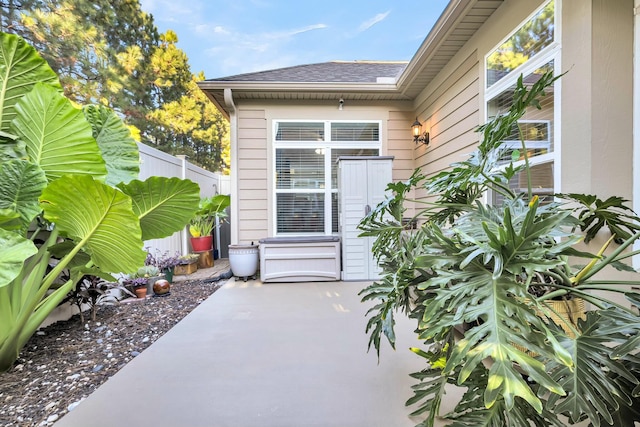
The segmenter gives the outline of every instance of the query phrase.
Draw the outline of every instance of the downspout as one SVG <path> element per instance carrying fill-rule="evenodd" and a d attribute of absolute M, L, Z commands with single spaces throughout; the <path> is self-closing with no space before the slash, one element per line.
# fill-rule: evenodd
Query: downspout
<path fill-rule="evenodd" d="M 633 188 L 632 192 L 633 202 L 633 208 L 635 212 L 640 212 L 640 0 L 634 0 L 634 33 L 633 48 L 634 52 L 633 59 L 633 109 L 632 113 L 633 129 L 633 140 L 632 145 L 633 155 Z M 636 268 L 640 267 L 640 254 L 633 257 L 633 266 Z M 635 250 L 640 249 L 640 243 L 637 242 L 633 245 Z"/>
<path fill-rule="evenodd" d="M 185 256 L 189 253 L 188 240 L 188 232 L 186 226 L 181 233 L 181 247 L 182 255 Z M 186 155 L 175 155 L 181 162 L 181 177 L 183 180 L 187 178 L 187 162 Z"/>
<path fill-rule="evenodd" d="M 230 218 L 231 244 L 238 244 L 239 223 L 238 176 L 238 125 L 237 110 L 233 98 L 232 90 L 229 88 L 224 88 L 224 96 L 225 104 L 229 112 L 230 122 L 230 156 L 231 160 L 230 171 L 231 200 L 230 207 Z"/>

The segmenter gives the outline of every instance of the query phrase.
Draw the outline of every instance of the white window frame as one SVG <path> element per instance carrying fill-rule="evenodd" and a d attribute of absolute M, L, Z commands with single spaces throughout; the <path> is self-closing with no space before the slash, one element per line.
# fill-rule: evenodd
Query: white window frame
<path fill-rule="evenodd" d="M 362 119 L 338 120 L 289 119 L 272 119 L 272 151 L 271 155 L 274 178 L 276 172 L 276 149 L 319 149 L 324 150 L 324 171 L 325 175 L 324 202 L 324 232 L 320 233 L 305 232 L 299 233 L 288 232 L 286 233 L 278 232 L 277 203 L 277 192 L 305 193 L 320 193 L 312 189 L 278 190 L 277 185 L 274 179 L 271 192 L 272 196 L 272 227 L 274 236 L 289 236 L 334 235 L 332 217 L 332 194 L 337 193 L 339 188 L 332 188 L 331 177 L 332 162 L 331 157 L 331 149 L 377 149 L 380 156 L 382 149 L 383 129 L 381 120 L 368 120 Z M 278 124 L 282 122 L 291 123 L 324 123 L 324 141 L 276 141 Z M 377 141 L 332 141 L 331 128 L 331 123 L 377 123 L 379 132 Z"/>
<path fill-rule="evenodd" d="M 554 41 L 543 49 L 530 59 L 510 72 L 489 88 L 486 88 L 487 70 L 487 60 L 492 53 L 501 46 L 511 37 L 527 22 L 554 0 L 546 0 L 527 17 L 514 27 L 512 31 L 508 34 L 504 38 L 485 54 L 483 63 L 484 101 L 483 105 L 485 122 L 489 120 L 488 105 L 491 100 L 506 90 L 515 85 L 520 75 L 526 76 L 532 73 L 537 69 L 552 61 L 554 65 L 554 75 L 560 75 L 562 71 L 561 64 L 561 43 L 562 37 L 561 18 L 562 0 L 555 0 L 554 15 Z M 531 167 L 546 163 L 553 163 L 554 167 L 554 193 L 561 193 L 561 127 L 561 79 L 554 81 L 553 147 L 553 151 L 542 155 L 534 156 L 528 158 Z M 512 163 L 516 166 L 524 165 L 524 160 Z M 506 164 L 500 168 L 505 168 Z"/>
<path fill-rule="evenodd" d="M 634 0 L 634 45 L 633 74 L 633 194 L 633 208 L 635 212 L 640 212 L 640 0 Z M 640 254 L 633 256 L 633 268 L 640 268 Z M 640 250 L 640 242 L 634 243 L 634 250 Z"/>

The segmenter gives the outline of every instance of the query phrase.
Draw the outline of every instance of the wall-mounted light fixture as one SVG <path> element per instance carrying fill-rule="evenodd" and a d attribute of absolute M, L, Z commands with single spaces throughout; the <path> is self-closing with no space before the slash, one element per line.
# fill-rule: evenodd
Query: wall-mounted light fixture
<path fill-rule="evenodd" d="M 343 110 L 343 106 L 345 101 L 344 100 L 343 98 L 340 98 L 338 104 L 339 104 L 338 109 L 339 110 Z"/>
<path fill-rule="evenodd" d="M 416 119 L 412 126 L 412 132 L 414 139 L 414 143 L 423 143 L 428 146 L 430 140 L 429 139 L 429 132 L 425 131 L 426 132 L 422 132 L 422 125 L 418 120 L 416 116 Z"/>

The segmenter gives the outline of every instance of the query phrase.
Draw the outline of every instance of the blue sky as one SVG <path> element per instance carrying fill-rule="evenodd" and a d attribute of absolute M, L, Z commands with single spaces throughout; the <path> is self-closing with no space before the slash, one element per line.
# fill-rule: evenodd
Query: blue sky
<path fill-rule="evenodd" d="M 249 72 L 279 68 L 288 66 L 336 60 L 410 60 L 442 12 L 449 0 L 410 1 L 406 0 L 385 1 L 379 0 L 233 0 L 229 1 L 209 0 L 141 0 L 143 11 L 153 14 L 156 25 L 161 32 L 171 29 L 177 33 L 179 39 L 178 46 L 188 54 L 192 72 L 204 71 L 206 78 L 214 78 Z"/>

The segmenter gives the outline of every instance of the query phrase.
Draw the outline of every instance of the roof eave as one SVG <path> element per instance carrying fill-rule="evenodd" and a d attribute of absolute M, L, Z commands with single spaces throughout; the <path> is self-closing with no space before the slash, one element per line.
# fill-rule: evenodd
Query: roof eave
<path fill-rule="evenodd" d="M 474 9 L 486 11 L 483 15 L 485 21 L 473 21 L 480 27 L 505 0 L 451 0 L 407 66 L 399 76 L 397 81 L 398 91 L 410 97 L 415 97 L 420 88 L 415 85 L 424 87 L 424 80 L 420 81 L 421 76 L 430 66 L 432 73 L 440 71 L 444 65 L 434 66 L 430 64 L 433 58 L 438 55 L 443 45 L 459 27 Z M 467 41 L 474 35 L 467 35 Z"/>

